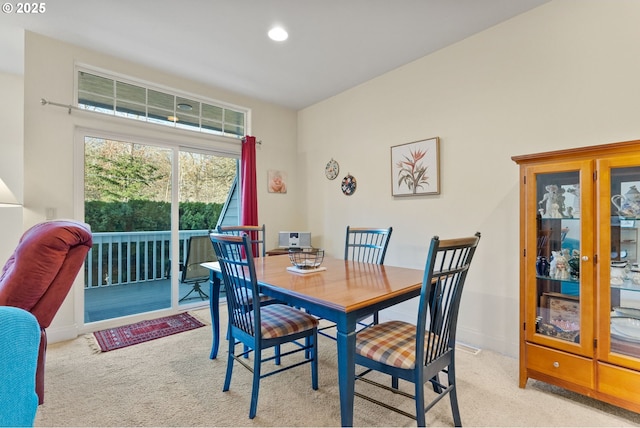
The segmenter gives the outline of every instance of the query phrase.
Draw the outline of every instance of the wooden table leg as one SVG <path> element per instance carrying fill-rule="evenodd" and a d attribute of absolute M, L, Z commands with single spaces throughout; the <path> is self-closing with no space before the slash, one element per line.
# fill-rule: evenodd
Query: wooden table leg
<path fill-rule="evenodd" d="M 351 318 L 348 315 L 337 323 L 337 330 L 338 377 L 339 383 L 341 418 L 341 425 L 345 427 L 353 427 L 354 386 L 355 380 L 355 333 L 356 321 L 355 317 Z"/>
<path fill-rule="evenodd" d="M 212 347 L 210 355 L 210 359 L 214 359 L 217 357 L 220 341 L 219 299 L 221 282 L 219 275 L 212 271 L 210 273 L 210 290 L 209 294 L 210 304 L 210 310 L 212 325 Z"/>

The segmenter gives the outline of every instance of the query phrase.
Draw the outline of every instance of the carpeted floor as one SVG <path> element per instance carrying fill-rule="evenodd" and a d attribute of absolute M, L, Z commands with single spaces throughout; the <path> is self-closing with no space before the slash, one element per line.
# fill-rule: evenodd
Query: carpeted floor
<path fill-rule="evenodd" d="M 38 409 L 35 425 L 40 427 L 67 426 L 115 427 L 134 426 L 335 426 L 340 425 L 335 342 L 326 338 L 320 338 L 319 391 L 311 390 L 310 367 L 306 365 L 262 380 L 257 415 L 252 421 L 248 417 L 252 374 L 237 364 L 235 368 L 230 392 L 222 393 L 226 362 L 226 341 L 222 342 L 221 356 L 215 360 L 208 359 L 211 343 L 211 330 L 208 326 L 106 353 L 93 353 L 85 337 L 49 345 L 46 366 L 45 401 Z M 594 426 L 607 427 L 640 426 L 640 415 L 630 412 L 535 381 L 530 381 L 525 389 L 518 388 L 518 361 L 514 359 L 483 350 L 476 355 L 469 352 L 458 351 L 457 368 L 460 407 L 463 425 L 491 427 L 581 427 Z M 415 422 L 356 397 L 353 422 L 357 426 L 415 426 Z M 444 399 L 427 413 L 427 426 L 453 426 L 448 399 Z M 208 310 L 193 312 L 199 318 L 208 320 Z M 393 396 L 386 401 L 397 402 L 401 398 Z M 410 401 L 405 407 L 411 412 Z"/>

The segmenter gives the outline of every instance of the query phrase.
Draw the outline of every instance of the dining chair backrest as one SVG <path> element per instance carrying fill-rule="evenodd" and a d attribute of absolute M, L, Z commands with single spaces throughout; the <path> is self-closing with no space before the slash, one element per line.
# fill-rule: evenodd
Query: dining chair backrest
<path fill-rule="evenodd" d="M 211 233 L 210 238 L 220 266 L 225 286 L 230 325 L 249 336 L 255 336 L 255 332 L 260 332 L 260 311 L 246 311 L 247 302 L 260 302 L 259 289 L 257 283 L 253 256 L 249 250 L 251 244 L 251 240 L 248 235 L 236 236 L 238 235 Z"/>
<path fill-rule="evenodd" d="M 249 236 L 254 257 L 265 257 L 266 253 L 265 243 L 266 229 L 264 224 L 261 226 L 224 226 L 220 225 L 217 229 L 218 233 L 239 236 L 246 234 Z"/>
<path fill-rule="evenodd" d="M 453 353 L 455 346 L 456 332 L 458 313 L 463 289 L 469 268 L 481 235 L 477 233 L 472 237 L 441 240 L 437 236 L 432 238 L 428 254 L 420 298 L 416 333 L 423 332 L 427 329 L 431 334 L 416 334 L 416 361 L 424 361 L 425 367 L 448 353 Z M 429 350 L 426 354 L 425 349 Z"/>
<path fill-rule="evenodd" d="M 389 242 L 392 232 L 392 227 L 386 228 L 375 228 L 353 227 L 347 226 L 346 232 L 345 249 L 344 259 L 368 263 L 383 264 Z"/>

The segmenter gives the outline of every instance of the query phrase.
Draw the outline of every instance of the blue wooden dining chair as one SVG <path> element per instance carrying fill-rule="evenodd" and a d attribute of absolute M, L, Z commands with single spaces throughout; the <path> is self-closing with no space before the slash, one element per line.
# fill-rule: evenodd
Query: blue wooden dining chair
<path fill-rule="evenodd" d="M 259 290 L 251 247 L 251 240 L 247 235 L 239 236 L 211 233 L 210 237 L 219 262 L 226 289 L 229 326 L 229 349 L 226 374 L 223 391 L 229 391 L 234 362 L 236 361 L 253 372 L 252 393 L 249 418 L 253 419 L 256 414 L 260 381 L 263 378 L 307 363 L 311 364 L 312 386 L 314 390 L 318 389 L 317 356 L 317 322 L 316 318 L 298 309 L 282 304 L 274 304 L 266 306 L 256 305 L 250 310 L 246 310 L 246 303 L 250 298 L 254 301 L 259 301 Z M 262 363 L 281 357 L 289 357 L 290 363 L 265 373 L 261 372 Z M 287 343 L 295 343 L 292 349 L 272 357 L 263 357 L 263 350 L 281 345 Z M 244 357 L 253 351 L 253 367 L 244 361 Z M 236 353 L 236 344 L 244 344 L 243 352 Z M 303 352 L 296 360 L 293 355 Z"/>
<path fill-rule="evenodd" d="M 261 226 L 218 226 L 217 229 L 218 233 L 236 236 L 242 236 L 246 235 L 249 237 L 254 257 L 265 257 L 266 254 L 265 241 L 266 228 L 264 224 Z M 277 303 L 283 303 L 260 293 L 260 299 L 261 305 L 267 305 Z"/>
<path fill-rule="evenodd" d="M 345 260 L 383 265 L 387 249 L 393 229 L 392 227 L 384 228 L 352 227 L 347 225 L 345 239 L 344 261 Z M 326 332 L 329 329 L 335 328 L 335 324 L 329 324 L 323 323 L 318 332 L 324 336 L 336 340 L 335 336 Z M 377 310 L 373 315 L 373 322 L 359 322 L 360 325 L 365 327 L 379 322 L 379 316 Z"/>
<path fill-rule="evenodd" d="M 266 227 L 264 223 L 262 226 L 242 225 L 229 225 L 225 226 L 219 225 L 217 228 L 218 233 L 236 236 L 241 236 L 248 235 L 251 244 L 253 257 L 266 257 L 266 248 L 265 244 L 266 238 Z M 260 293 L 260 305 L 263 306 L 284 303 L 280 301 Z M 245 307 L 246 310 L 251 310 L 253 305 L 253 297 L 248 295 L 248 300 Z M 280 365 L 280 347 L 275 347 L 276 357 L 275 364 Z"/>
<path fill-rule="evenodd" d="M 386 228 L 375 228 L 353 227 L 347 226 L 346 232 L 345 249 L 344 259 L 362 262 L 378 264 L 383 265 L 387 249 L 392 232 L 392 227 Z"/>
<path fill-rule="evenodd" d="M 218 233 L 236 236 L 242 236 L 247 235 L 249 238 L 254 257 L 265 257 L 266 253 L 265 244 L 265 240 L 266 228 L 264 224 L 261 226 L 218 226 L 217 229 Z M 264 306 L 272 304 L 283 303 L 264 294 L 260 294 L 260 304 Z M 252 296 L 248 296 L 249 298 L 248 305 L 253 305 Z"/>
<path fill-rule="evenodd" d="M 472 237 L 442 240 L 437 237 L 432 238 L 427 258 L 418 309 L 417 324 L 400 321 L 389 321 L 369 327 L 357 333 L 355 363 L 367 369 L 356 375 L 356 379 L 415 400 L 415 416 L 381 400 L 355 391 L 355 395 L 416 420 L 418 426 L 425 426 L 425 413 L 448 393 L 455 426 L 462 426 L 457 399 L 455 376 L 455 343 L 458 312 L 464 285 L 470 265 L 480 239 L 480 232 Z M 365 376 L 373 371 L 381 372 L 391 376 L 391 386 L 384 385 Z M 426 381 L 432 384 L 435 396 L 425 407 L 425 385 Z M 414 393 L 410 394 L 399 388 L 399 378 L 414 384 Z M 439 380 L 442 372 L 448 377 L 444 383 Z"/>
<path fill-rule="evenodd" d="M 392 227 L 384 228 L 375 228 L 353 227 L 347 226 L 346 232 L 345 251 L 345 260 L 350 260 L 383 265 L 393 228 Z M 373 324 L 379 324 L 379 315 L 377 311 L 373 314 Z"/>

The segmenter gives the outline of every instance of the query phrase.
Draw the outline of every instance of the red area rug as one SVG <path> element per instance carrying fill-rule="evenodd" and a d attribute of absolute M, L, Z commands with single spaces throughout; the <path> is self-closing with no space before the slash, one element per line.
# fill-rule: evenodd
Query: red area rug
<path fill-rule="evenodd" d="M 93 333 L 102 352 L 105 352 L 126 347 L 178 333 L 195 329 L 206 325 L 187 313 L 181 313 L 179 314 L 140 322 L 115 328 L 98 331 Z"/>

